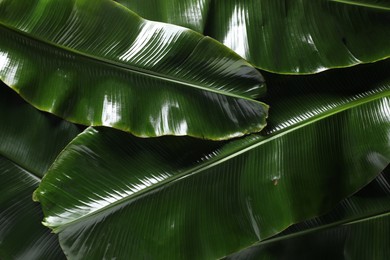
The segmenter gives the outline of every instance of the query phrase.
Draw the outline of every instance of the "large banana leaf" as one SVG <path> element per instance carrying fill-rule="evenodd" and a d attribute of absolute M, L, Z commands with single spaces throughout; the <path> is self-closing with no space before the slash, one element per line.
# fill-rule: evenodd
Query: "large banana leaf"
<path fill-rule="evenodd" d="M 388 259 L 390 252 L 390 166 L 387 171 L 378 176 L 373 182 L 353 196 L 343 201 L 333 210 L 329 213 L 321 217 L 310 220 L 291 227 L 285 232 L 271 239 L 264 241 L 257 245 L 230 256 L 226 259 L 246 260 L 259 259 L 345 259 L 364 260 L 369 259 L 384 260 Z"/>
<path fill-rule="evenodd" d="M 294 1 L 278 0 L 166 0 L 162 1 L 150 0 L 137 1 L 131 0 L 116 0 L 148 19 L 167 22 L 189 27 L 212 37 L 221 42 L 260 68 L 270 71 L 293 74 L 302 73 L 313 73 L 332 68 L 350 66 L 361 63 L 371 62 L 389 57 L 390 53 L 390 2 L 386 0 L 379 1 L 373 0 L 361 0 L 357 1 L 341 0 L 298 0 Z M 158 8 L 149 8 L 154 5 Z"/>
<path fill-rule="evenodd" d="M 329 72 L 328 85 L 337 85 L 328 89 L 330 95 L 316 94 L 315 87 L 307 83 L 303 90 L 308 94 L 306 102 L 295 103 L 299 109 L 289 110 L 289 99 L 283 101 L 283 96 L 273 96 L 283 110 L 276 111 L 272 118 L 287 119 L 295 112 L 294 119 L 272 123 L 267 136 L 254 135 L 222 145 L 218 142 L 208 155 L 200 143 L 188 138 L 176 138 L 174 143 L 167 137 L 151 140 L 139 139 L 113 129 L 99 128 L 90 128 L 75 139 L 61 154 L 53 165 L 35 193 L 35 199 L 41 202 L 45 216 L 44 223 L 58 233 L 61 245 L 68 257 L 72 259 L 131 258 L 173 259 L 178 258 L 210 259 L 227 255 L 276 234 L 293 223 L 315 216 L 329 209 L 337 202 L 372 180 L 390 161 L 389 135 L 390 131 L 390 88 L 387 61 L 341 72 Z M 350 83 L 356 82 L 361 89 L 365 85 L 366 91 L 360 90 L 357 94 L 350 88 L 345 89 L 341 78 L 346 74 L 357 74 Z M 365 79 L 364 70 L 371 70 L 371 81 Z M 304 109 L 309 105 L 313 107 L 312 111 Z"/>
<path fill-rule="evenodd" d="M 41 221 L 43 216 L 40 206 L 32 201 L 32 192 L 37 188 L 41 178 L 55 158 L 64 147 L 70 141 L 79 133 L 79 129 L 74 125 L 57 119 L 38 111 L 24 102 L 6 86 L 0 82 L 0 184 L 0 258 L 5 260 L 14 259 L 61 259 L 65 258 L 59 246 L 57 237 L 50 233 L 48 229 L 42 226 Z"/>
<path fill-rule="evenodd" d="M 260 131 L 265 125 L 268 107 L 264 104 L 252 99 L 264 94 L 265 88 L 261 74 L 244 60 L 223 45 L 209 38 L 187 29 L 172 25 L 146 21 L 127 9 L 109 0 L 85 1 L 81 0 L 61 1 L 43 1 L 3 0 L 0 4 L 0 79 L 39 109 L 53 113 L 73 122 L 89 125 L 101 125 L 113 127 L 130 132 L 138 136 L 188 135 L 210 139 L 224 139 Z"/>

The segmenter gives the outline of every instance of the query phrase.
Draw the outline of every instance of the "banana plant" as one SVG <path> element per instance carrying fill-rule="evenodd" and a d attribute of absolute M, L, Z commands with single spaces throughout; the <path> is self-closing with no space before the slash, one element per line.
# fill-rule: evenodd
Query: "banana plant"
<path fill-rule="evenodd" d="M 325 213 L 373 180 L 390 163 L 390 90 L 388 38 L 388 4 L 384 1 L 300 1 L 286 5 L 286 1 L 149 1 L 141 2 L 102 0 L 95 1 L 1 0 L 0 5 L 0 80 L 0 121 L 0 173 L 2 177 L 0 203 L 0 259 L 168 259 L 242 257 L 273 257 L 262 245 L 271 245 L 270 250 L 296 245 L 308 239 L 283 239 L 297 229 L 313 230 L 310 219 Z M 320 45 L 329 47 L 315 53 L 309 51 L 310 39 L 323 29 L 320 19 L 329 19 L 328 30 L 338 29 L 349 34 L 340 40 L 321 32 Z M 233 31 L 250 32 L 263 44 L 254 46 L 250 37 L 230 45 L 219 36 Z M 144 20 L 130 9 L 148 17 L 148 13 L 159 16 L 158 20 L 187 26 L 199 32 L 174 25 Z M 373 212 L 378 212 L 388 204 L 379 199 L 369 203 Z M 346 222 L 365 218 L 347 207 Z M 279 73 L 311 73 L 337 67 L 357 65 L 350 68 L 339 68 L 312 75 L 283 75 Z M 255 21 L 270 18 L 271 26 L 259 31 Z M 368 252 L 379 251 L 378 257 L 386 254 L 384 244 L 376 243 Z M 355 229 L 381 228 L 382 222 L 368 221 L 366 227 Z M 335 222 L 325 216 L 313 222 L 329 224 Z M 249 47 L 245 55 L 236 48 L 240 42 Z M 375 43 L 367 50 L 368 39 L 363 37 L 369 32 Z M 282 6 L 287 15 L 285 19 L 276 18 Z M 288 36 L 290 28 L 306 35 L 304 41 L 299 33 Z M 348 30 L 362 26 L 362 32 L 355 35 Z M 285 26 L 286 32 L 275 38 L 278 29 Z M 388 239 L 377 230 L 375 237 Z M 249 23 L 245 30 L 240 27 L 244 21 Z M 215 37 L 219 42 L 198 32 Z"/>

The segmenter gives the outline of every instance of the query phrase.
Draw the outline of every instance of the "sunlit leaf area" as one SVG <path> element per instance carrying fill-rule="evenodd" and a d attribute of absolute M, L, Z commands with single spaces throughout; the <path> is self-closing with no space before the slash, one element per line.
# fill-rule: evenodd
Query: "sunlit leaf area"
<path fill-rule="evenodd" d="M 390 73 L 390 0 L 157 0 L 0 0 L 0 260 L 126 259 L 208 259 L 249 260 L 319 259 L 390 260 Z"/>

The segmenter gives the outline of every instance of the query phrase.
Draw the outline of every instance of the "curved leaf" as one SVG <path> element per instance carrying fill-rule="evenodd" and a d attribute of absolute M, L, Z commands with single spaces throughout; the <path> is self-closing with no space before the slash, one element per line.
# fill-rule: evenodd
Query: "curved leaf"
<path fill-rule="evenodd" d="M 31 200 L 32 193 L 38 186 L 40 179 L 59 153 L 69 141 L 73 139 L 80 130 L 74 125 L 39 112 L 24 102 L 6 86 L 0 81 L 0 180 L 0 259 L 65 259 L 56 236 L 50 233 L 48 229 L 42 226 L 41 221 L 43 217 L 40 206 Z"/>
<path fill-rule="evenodd" d="M 203 33 L 207 23 L 210 2 L 214 0 L 163 0 L 165 1 L 157 0 L 131 1 L 130 0 L 113 0 L 125 6 L 141 16 L 151 20 L 174 24 L 186 27 L 201 33 Z M 153 6 L 153 8 L 149 7 Z"/>
<path fill-rule="evenodd" d="M 154 5 L 154 0 L 133 1 L 129 0 L 116 1 L 139 13 L 147 19 L 167 22 L 189 27 L 197 30 L 216 39 L 227 46 L 259 68 L 279 73 L 298 74 L 316 73 L 330 68 L 343 67 L 380 60 L 390 56 L 390 6 L 389 1 L 361 0 L 357 1 L 341 0 L 304 0 L 296 1 L 274 0 L 170 0 L 160 1 L 159 8 L 149 8 Z M 174 10 L 175 16 L 168 10 L 170 6 L 175 6 Z"/>
<path fill-rule="evenodd" d="M 268 135 L 276 133 L 280 131 L 287 131 L 290 127 L 305 123 L 309 119 L 321 118 L 325 114 L 340 111 L 339 108 L 353 106 L 356 101 L 365 96 L 370 95 L 381 89 L 387 92 L 390 84 L 389 71 L 390 63 L 389 59 L 371 64 L 366 64 L 344 69 L 326 71 L 318 74 L 301 76 L 293 75 L 282 75 L 264 72 L 270 87 L 265 101 L 272 107 L 267 127 L 263 133 Z"/>
<path fill-rule="evenodd" d="M 356 194 L 340 203 L 335 209 L 325 215 L 293 226 L 281 234 L 271 239 L 261 242 L 257 245 L 230 256 L 225 259 L 243 259 L 247 260 L 254 259 L 387 259 L 390 253 L 389 249 L 390 237 L 389 231 L 390 227 L 390 167 L 380 175 L 371 183 Z"/>
<path fill-rule="evenodd" d="M 111 129 L 89 129 L 75 139 L 58 158 L 35 193 L 35 199 L 41 201 L 45 216 L 44 223 L 59 233 L 60 243 L 69 258 L 150 258 L 157 259 L 194 258 L 201 259 L 221 257 L 276 234 L 291 224 L 317 215 L 331 208 L 335 203 L 367 183 L 381 171 L 390 161 L 390 147 L 388 138 L 390 130 L 390 87 L 387 73 L 386 79 L 353 96 L 340 92 L 321 110 L 309 115 L 304 109 L 297 121 L 266 136 L 255 135 L 233 141 L 218 148 L 219 143 L 210 153 L 203 154 L 204 149 L 192 149 L 198 143 L 186 138 L 176 138 L 174 142 L 166 138 L 151 140 L 138 139 Z"/>
<path fill-rule="evenodd" d="M 88 1 L 78 0 L 66 1 L 37 1 L 5 0 L 0 2 L 0 78 L 35 106 L 42 110 L 51 112 L 73 122 L 89 125 L 104 125 L 131 132 L 137 136 L 188 135 L 210 139 L 225 139 L 259 131 L 264 127 L 268 108 L 265 104 L 251 99 L 263 95 L 265 91 L 262 75 L 244 60 L 227 48 L 213 40 L 187 29 L 171 25 L 147 21 L 110 0 Z"/>

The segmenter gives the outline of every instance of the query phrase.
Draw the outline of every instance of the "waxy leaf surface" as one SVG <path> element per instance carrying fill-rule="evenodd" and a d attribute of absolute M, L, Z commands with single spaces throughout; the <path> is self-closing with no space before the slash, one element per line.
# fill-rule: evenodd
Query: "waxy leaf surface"
<path fill-rule="evenodd" d="M 210 143 L 204 146 L 196 140 L 182 137 L 172 140 L 166 137 L 152 140 L 140 139 L 112 129 L 102 128 L 90 128 L 76 138 L 64 151 L 53 165 L 35 194 L 35 199 L 41 201 L 45 216 L 44 223 L 58 233 L 61 245 L 69 258 L 137 258 L 148 257 L 156 259 L 209 258 L 223 257 L 276 234 L 292 224 L 324 213 L 342 199 L 356 191 L 370 181 L 385 168 L 390 161 L 389 133 L 390 129 L 390 85 L 387 70 L 389 60 L 339 72 L 331 72 L 321 75 L 300 77 L 295 79 L 299 88 L 291 94 L 283 82 L 289 82 L 291 76 L 280 77 L 275 75 L 271 82 L 276 89 L 268 99 L 268 103 L 278 102 L 280 109 L 276 110 L 264 135 L 253 135 L 226 143 Z M 311 84 L 321 79 L 326 81 L 323 85 L 332 87 L 322 89 L 322 93 Z M 346 75 L 356 75 L 346 86 L 341 78 Z M 288 109 L 291 101 L 300 97 L 300 101 L 295 109 Z"/>
<path fill-rule="evenodd" d="M 380 60 L 390 56 L 390 2 L 386 0 L 379 1 L 373 0 L 298 0 L 294 1 L 282 0 L 147 0 L 140 1 L 128 0 L 116 0 L 120 3 L 148 19 L 176 24 L 194 29 L 216 39 L 227 46 L 259 68 L 269 71 L 291 74 L 305 74 L 318 72 L 332 68 L 343 67 Z M 149 8 L 154 5 L 158 8 Z"/>
<path fill-rule="evenodd" d="M 38 108 L 77 123 L 88 125 L 107 126 L 130 132 L 137 136 L 146 137 L 166 135 L 187 135 L 210 139 L 226 139 L 260 131 L 266 124 L 268 106 L 253 99 L 265 94 L 265 87 L 263 78 L 259 72 L 239 56 L 215 40 L 185 28 L 167 24 L 147 21 L 120 5 L 110 0 L 86 1 L 81 0 L 61 1 L 42 1 L 4 0 L 0 3 L 0 79 L 16 91 L 24 98 Z"/>
<path fill-rule="evenodd" d="M 390 253 L 389 242 L 390 244 L 390 233 L 388 232 L 390 228 L 390 166 L 387 169 L 368 185 L 351 197 L 346 199 L 339 203 L 335 209 L 323 216 L 316 218 L 294 225 L 281 234 L 273 238 L 259 243 L 259 245 L 251 247 L 225 258 L 235 260 L 291 259 L 387 259 Z"/>

